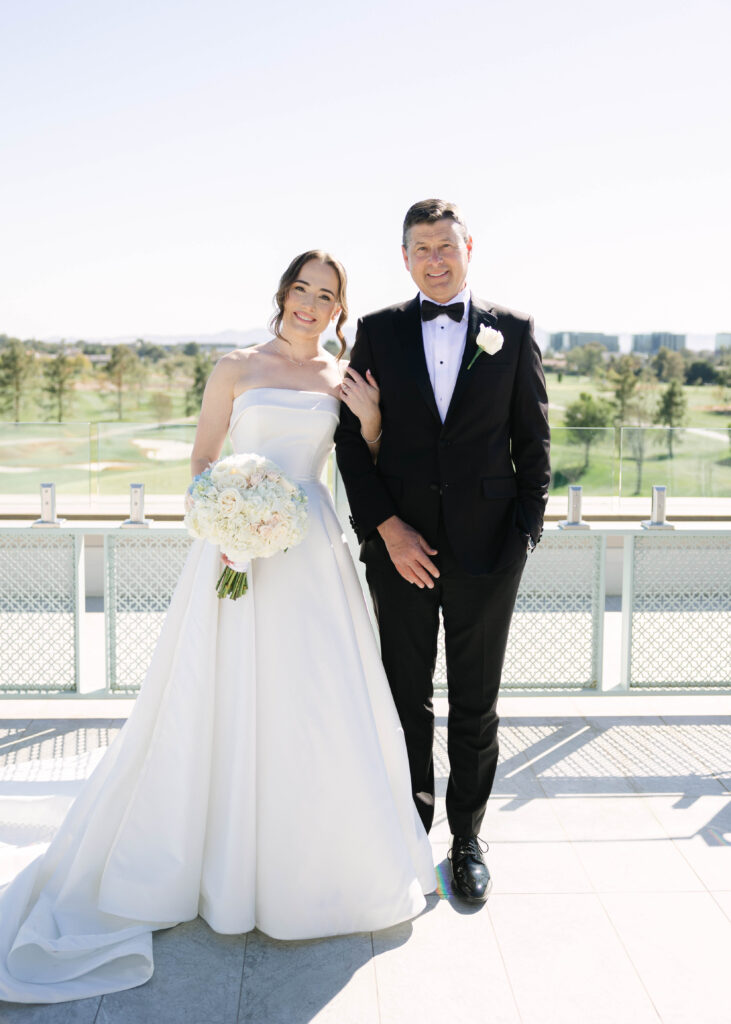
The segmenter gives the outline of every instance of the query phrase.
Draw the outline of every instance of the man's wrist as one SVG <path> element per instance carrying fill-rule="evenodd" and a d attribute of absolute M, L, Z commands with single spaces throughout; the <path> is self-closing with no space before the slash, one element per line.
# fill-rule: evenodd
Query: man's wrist
<path fill-rule="evenodd" d="M 393 534 L 394 529 L 397 529 L 401 521 L 395 513 L 378 525 L 376 529 L 385 542 L 389 536 Z"/>

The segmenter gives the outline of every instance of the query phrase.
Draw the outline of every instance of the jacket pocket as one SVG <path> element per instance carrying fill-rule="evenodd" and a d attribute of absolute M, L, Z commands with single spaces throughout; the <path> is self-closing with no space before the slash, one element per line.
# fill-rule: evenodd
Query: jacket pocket
<path fill-rule="evenodd" d="M 508 476 L 510 477 L 482 478 L 482 491 L 483 497 L 490 499 L 507 499 L 517 497 L 517 484 L 514 476 Z"/>

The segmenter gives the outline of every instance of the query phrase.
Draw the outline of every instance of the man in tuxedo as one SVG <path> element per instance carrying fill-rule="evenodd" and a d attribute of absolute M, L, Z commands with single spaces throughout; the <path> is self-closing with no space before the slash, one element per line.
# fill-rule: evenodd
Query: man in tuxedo
<path fill-rule="evenodd" d="M 369 369 L 379 385 L 383 432 L 379 439 L 362 437 L 358 420 L 343 402 L 335 445 L 378 621 L 383 662 L 405 734 L 416 806 L 427 831 L 431 827 L 434 810 L 433 730 L 433 683 L 440 607 L 444 618 L 449 705 L 448 744 L 450 767 L 445 806 L 453 839 L 450 854 L 455 891 L 469 902 L 485 900 L 492 884 L 478 837 L 497 766 L 498 748 L 496 705 L 511 616 L 527 553 L 540 541 L 549 481 L 549 434 L 545 382 L 531 317 L 474 297 L 466 283 L 473 242 L 457 206 L 432 198 L 413 205 L 405 216 L 402 243 L 403 261 L 420 293 L 410 301 L 371 314 L 360 319 L 350 365 L 364 376 Z"/>

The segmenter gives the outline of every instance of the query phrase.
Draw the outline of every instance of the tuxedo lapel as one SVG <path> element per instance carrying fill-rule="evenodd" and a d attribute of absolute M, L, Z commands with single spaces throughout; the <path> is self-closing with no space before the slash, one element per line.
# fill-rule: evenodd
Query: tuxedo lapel
<path fill-rule="evenodd" d="M 401 341 L 407 366 L 424 399 L 436 418 L 441 422 L 432 387 L 425 356 L 421 324 L 420 302 L 418 295 L 413 301 L 395 311 L 395 330 Z"/>
<path fill-rule="evenodd" d="M 444 422 L 446 427 L 458 406 L 469 379 L 468 367 L 477 351 L 476 338 L 482 324 L 495 329 L 498 323 L 496 315 L 487 307 L 471 296 L 470 308 L 468 318 L 468 328 L 462 360 L 453 392 Z"/>

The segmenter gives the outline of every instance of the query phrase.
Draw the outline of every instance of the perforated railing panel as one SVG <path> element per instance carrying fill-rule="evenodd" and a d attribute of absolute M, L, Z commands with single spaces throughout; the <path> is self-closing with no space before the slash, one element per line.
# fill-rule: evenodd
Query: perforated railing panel
<path fill-rule="evenodd" d="M 705 686 L 727 686 L 731 684 L 731 537 L 716 534 L 709 536 L 658 533 L 638 536 L 634 539 L 630 679 L 631 688 Z"/>
<path fill-rule="evenodd" d="M 528 558 L 521 582 L 511 626 L 502 681 L 502 689 L 565 690 L 595 688 L 599 677 L 600 663 L 601 619 L 603 615 L 602 586 L 602 537 L 580 531 L 547 535 Z M 435 685 L 437 692 L 446 692 L 447 682 L 443 629 L 440 628 Z"/>
<path fill-rule="evenodd" d="M 77 649 L 78 645 L 77 580 L 78 547 L 82 538 L 51 528 L 0 531 L 0 693 L 54 693 L 76 691 L 78 684 Z"/>
<path fill-rule="evenodd" d="M 191 545 L 191 540 L 186 533 L 178 532 L 174 535 L 147 534 L 140 532 L 109 534 L 106 538 L 106 596 L 107 674 L 108 688 L 115 692 L 136 692 L 143 681 L 176 584 Z"/>

